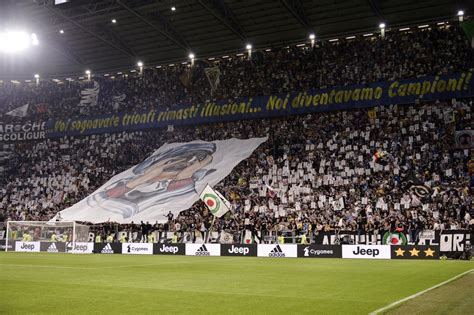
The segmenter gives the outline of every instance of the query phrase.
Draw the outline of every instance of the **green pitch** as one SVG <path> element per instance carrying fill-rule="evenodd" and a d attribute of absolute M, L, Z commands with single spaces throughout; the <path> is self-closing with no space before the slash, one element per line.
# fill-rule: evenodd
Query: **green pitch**
<path fill-rule="evenodd" d="M 474 267 L 474 262 L 456 261 L 347 260 L 339 259 L 294 259 L 231 257 L 148 256 L 112 255 L 87 255 L 28 253 L 0 253 L 0 313 L 66 313 L 77 314 L 81 313 L 136 314 L 144 313 L 221 314 L 274 314 L 279 313 L 366 314 L 393 302 L 439 283 Z M 446 296 L 447 300 L 456 297 Z"/>

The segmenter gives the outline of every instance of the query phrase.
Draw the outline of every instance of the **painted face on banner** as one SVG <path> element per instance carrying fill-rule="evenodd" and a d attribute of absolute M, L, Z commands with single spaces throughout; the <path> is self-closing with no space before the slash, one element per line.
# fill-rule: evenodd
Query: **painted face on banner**
<path fill-rule="evenodd" d="M 129 217 L 147 208 L 167 202 L 171 198 L 189 193 L 195 193 L 195 182 L 203 178 L 215 170 L 206 168 L 212 161 L 216 146 L 212 143 L 202 143 L 198 144 L 187 144 L 173 148 L 159 154 L 153 155 L 135 167 L 132 171 L 133 175 L 115 182 L 106 187 L 104 191 L 91 196 L 89 202 L 92 206 L 94 202 L 107 210 L 116 213 L 121 210 L 124 218 Z"/>

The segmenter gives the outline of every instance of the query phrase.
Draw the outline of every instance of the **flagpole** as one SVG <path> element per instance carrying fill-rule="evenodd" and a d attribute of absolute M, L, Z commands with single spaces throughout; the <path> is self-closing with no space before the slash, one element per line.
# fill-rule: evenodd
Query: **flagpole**
<path fill-rule="evenodd" d="M 216 216 L 214 215 L 213 214 L 213 219 L 207 235 L 206 238 L 205 243 L 208 243 L 209 237 L 212 230 L 213 226 L 214 225 Z"/>

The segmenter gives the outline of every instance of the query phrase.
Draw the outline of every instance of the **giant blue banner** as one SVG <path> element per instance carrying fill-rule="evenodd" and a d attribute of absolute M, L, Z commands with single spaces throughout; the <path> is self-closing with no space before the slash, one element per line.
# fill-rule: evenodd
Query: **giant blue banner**
<path fill-rule="evenodd" d="M 474 96 L 474 84 L 471 71 L 463 73 L 443 76 L 433 76 L 395 81 L 386 81 L 363 85 L 342 86 L 324 89 L 265 96 L 242 98 L 234 100 L 224 100 L 216 102 L 210 102 L 163 110 L 159 105 L 154 109 L 147 112 L 84 117 L 65 120 L 50 120 L 47 125 L 47 133 L 48 137 L 54 137 L 108 133 L 166 127 L 171 124 L 172 126 L 212 123 L 239 120 L 274 117 L 359 108 L 413 103 L 417 100 L 426 101 L 466 97 Z"/>

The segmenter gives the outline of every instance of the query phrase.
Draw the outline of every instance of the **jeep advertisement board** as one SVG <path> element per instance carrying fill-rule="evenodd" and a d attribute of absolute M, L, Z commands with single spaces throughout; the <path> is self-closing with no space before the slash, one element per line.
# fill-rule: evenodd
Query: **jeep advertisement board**
<path fill-rule="evenodd" d="M 17 241 L 15 244 L 15 251 L 20 252 L 40 252 L 40 242 L 25 242 Z"/>
<path fill-rule="evenodd" d="M 391 245 L 342 245 L 342 258 L 368 259 L 391 259 L 391 250 L 390 252 Z"/>
<path fill-rule="evenodd" d="M 257 256 L 257 245 L 255 244 L 221 244 L 221 256 Z"/>
<path fill-rule="evenodd" d="M 170 244 L 162 243 L 157 243 L 153 244 L 153 254 L 156 255 L 185 255 L 185 244 L 174 244 L 168 243 Z"/>

